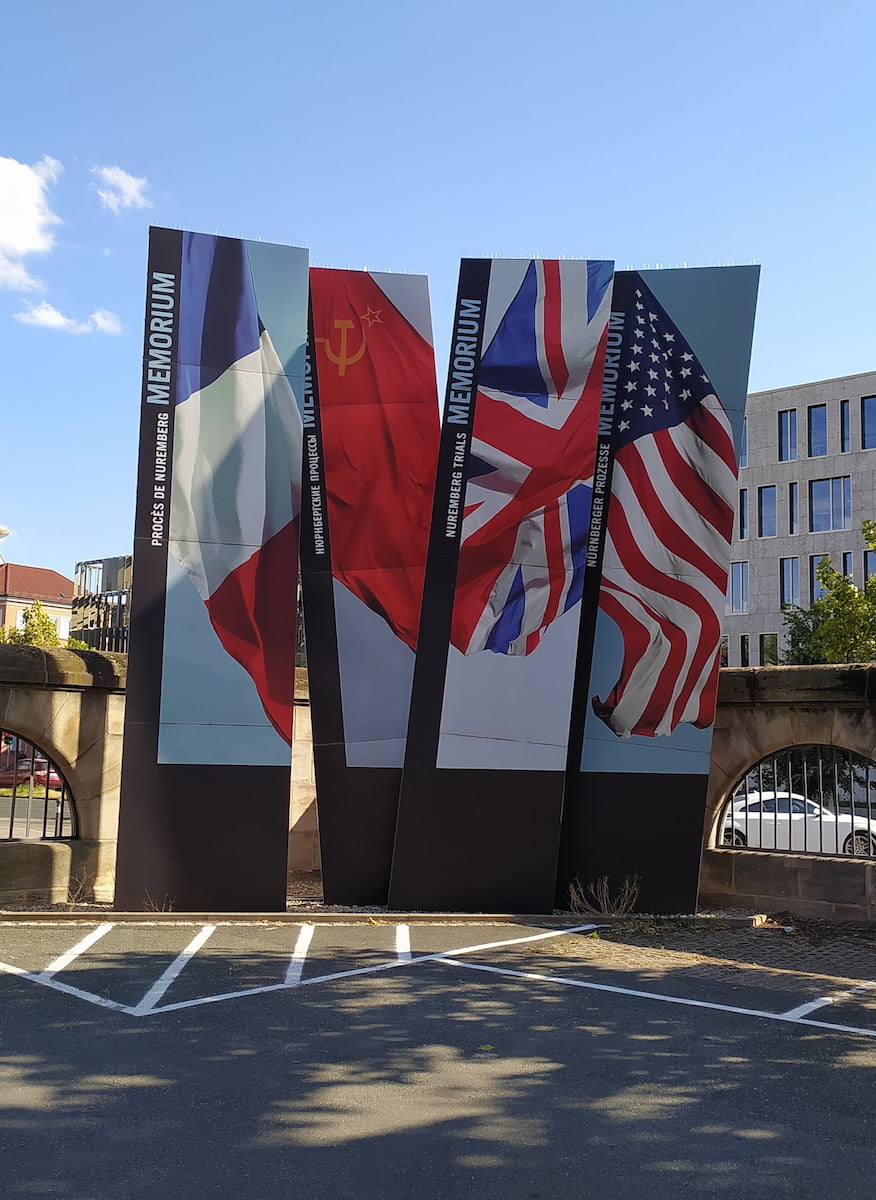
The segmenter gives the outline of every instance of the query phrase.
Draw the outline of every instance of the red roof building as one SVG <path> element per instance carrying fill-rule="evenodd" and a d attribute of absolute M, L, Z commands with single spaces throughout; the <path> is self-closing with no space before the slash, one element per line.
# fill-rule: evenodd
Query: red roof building
<path fill-rule="evenodd" d="M 4 562 L 0 564 L 0 628 L 21 628 L 24 612 L 36 600 L 40 601 L 46 613 L 56 624 L 60 638 L 65 641 L 69 635 L 74 587 L 73 581 L 50 569 Z"/>

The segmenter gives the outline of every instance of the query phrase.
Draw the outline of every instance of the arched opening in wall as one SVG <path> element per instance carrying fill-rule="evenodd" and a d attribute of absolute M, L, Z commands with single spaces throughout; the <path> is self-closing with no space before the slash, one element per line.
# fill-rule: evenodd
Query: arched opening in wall
<path fill-rule="evenodd" d="M 749 769 L 732 791 L 719 819 L 717 844 L 740 850 L 761 850 L 822 855 L 851 855 L 876 858 L 876 761 L 835 746 L 813 744 L 790 747 L 768 756 Z"/>
<path fill-rule="evenodd" d="M 60 768 L 39 746 L 12 731 L 0 729 L 0 840 L 74 839 L 78 835 L 74 799 Z"/>

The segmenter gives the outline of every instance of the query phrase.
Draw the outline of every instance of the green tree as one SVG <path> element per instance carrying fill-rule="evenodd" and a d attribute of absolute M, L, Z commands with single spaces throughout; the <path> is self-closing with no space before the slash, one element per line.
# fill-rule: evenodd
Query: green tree
<path fill-rule="evenodd" d="M 824 557 L 816 568 L 816 577 L 824 593 L 808 609 L 786 608 L 784 618 L 787 647 L 783 660 L 787 664 L 843 663 L 876 661 L 876 576 L 870 574 L 862 590 L 849 579 L 833 568 L 828 557 Z M 863 535 L 871 549 L 876 550 L 876 521 L 865 521 L 862 528 Z"/>
<path fill-rule="evenodd" d="M 0 630 L 0 636 L 6 643 L 47 647 L 59 646 L 61 644 L 55 623 L 45 612 L 40 601 L 34 601 L 30 608 L 23 611 L 23 628 Z"/>
<path fill-rule="evenodd" d="M 821 655 L 820 630 L 825 618 L 817 602 L 809 610 L 788 605 L 784 610 L 783 615 L 786 646 L 782 660 L 784 665 L 818 664 L 826 661 Z"/>

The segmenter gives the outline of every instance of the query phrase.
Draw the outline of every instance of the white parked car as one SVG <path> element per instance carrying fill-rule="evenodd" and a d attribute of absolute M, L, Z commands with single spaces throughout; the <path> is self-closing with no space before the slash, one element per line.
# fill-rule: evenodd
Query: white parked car
<path fill-rule="evenodd" d="M 876 820 L 842 812 L 838 815 L 826 807 L 795 793 L 766 791 L 749 793 L 735 798 L 724 820 L 723 844 L 768 849 L 802 851 L 831 854 L 843 853 L 865 856 L 876 855 Z"/>

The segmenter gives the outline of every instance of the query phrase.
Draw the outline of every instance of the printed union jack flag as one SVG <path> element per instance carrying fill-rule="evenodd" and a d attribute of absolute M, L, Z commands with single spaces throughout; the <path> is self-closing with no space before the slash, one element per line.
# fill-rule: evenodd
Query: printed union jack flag
<path fill-rule="evenodd" d="M 615 457 L 599 605 L 615 622 L 623 635 L 624 651 L 620 677 L 604 701 L 593 697 L 594 712 L 618 735 L 667 736 L 683 721 L 704 729 L 714 722 L 721 630 L 733 527 L 737 466 L 729 420 L 708 376 L 683 336 L 636 272 L 621 272 L 615 276 L 612 309 L 627 312 L 617 392 L 619 408 Z"/>
<path fill-rule="evenodd" d="M 524 656 L 536 648 L 546 627 L 581 598 L 613 267 L 612 262 L 533 260 L 481 359 L 466 488 L 451 637 L 452 645 L 466 654 L 484 650 Z M 498 260 L 491 267 L 491 289 L 509 265 Z"/>

